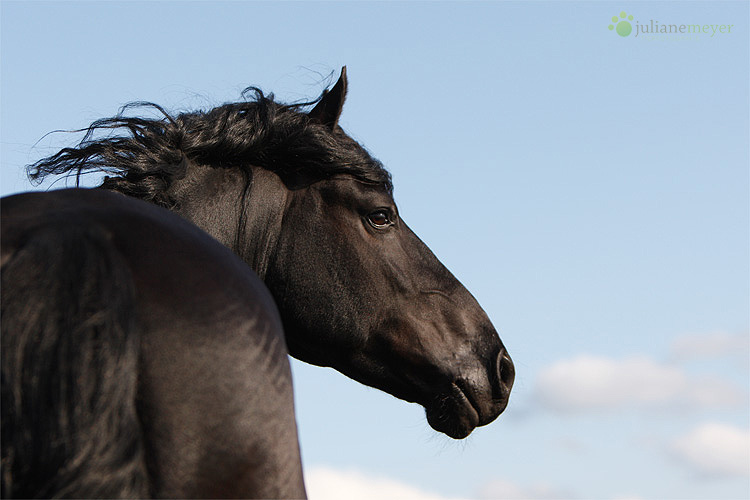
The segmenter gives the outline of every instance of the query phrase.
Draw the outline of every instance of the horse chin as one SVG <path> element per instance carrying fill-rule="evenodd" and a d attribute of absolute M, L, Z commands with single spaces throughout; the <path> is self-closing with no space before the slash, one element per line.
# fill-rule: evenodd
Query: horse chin
<path fill-rule="evenodd" d="M 465 439 L 480 423 L 479 413 L 465 393 L 457 385 L 452 384 L 450 391 L 437 397 L 429 404 L 425 406 L 427 420 L 430 426 L 435 430 L 443 433 L 454 439 Z"/>

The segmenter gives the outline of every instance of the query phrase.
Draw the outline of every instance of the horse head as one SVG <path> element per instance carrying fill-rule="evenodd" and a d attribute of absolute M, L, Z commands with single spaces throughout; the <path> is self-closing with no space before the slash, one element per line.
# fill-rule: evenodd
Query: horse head
<path fill-rule="evenodd" d="M 264 280 L 277 301 L 284 324 L 288 347 L 294 357 L 313 364 L 332 367 L 360 382 L 425 407 L 428 422 L 435 429 L 455 438 L 465 438 L 475 427 L 492 422 L 506 407 L 514 377 L 514 366 L 489 318 L 472 296 L 408 227 L 394 201 L 390 181 L 381 165 L 337 125 L 346 94 L 346 74 L 344 70 L 338 82 L 309 113 L 309 127 L 326 139 L 334 157 L 351 159 L 373 174 L 370 179 L 342 173 L 322 179 L 297 171 L 279 177 L 285 188 L 278 231 Z"/>

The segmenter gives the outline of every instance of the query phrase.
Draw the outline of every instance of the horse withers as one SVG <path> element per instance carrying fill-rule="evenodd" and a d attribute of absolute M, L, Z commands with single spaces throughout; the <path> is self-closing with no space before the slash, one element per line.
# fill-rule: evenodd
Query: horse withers
<path fill-rule="evenodd" d="M 279 311 L 289 353 L 302 361 L 334 368 L 359 381 L 424 407 L 430 426 L 456 439 L 468 436 L 475 427 L 491 422 L 506 408 L 514 378 L 513 364 L 488 317 L 477 302 L 405 224 L 394 201 L 391 177 L 381 164 L 340 128 L 339 121 L 348 86 L 344 69 L 337 83 L 314 103 L 285 105 L 251 87 L 246 93 L 251 99 L 202 111 L 171 115 L 156 105 L 147 105 L 163 114 L 163 118 L 128 117 L 122 114 L 93 123 L 81 142 L 31 166 L 32 179 L 94 171 L 108 174 L 99 189 L 116 191 L 170 209 L 218 240 L 248 264 L 270 293 Z"/>

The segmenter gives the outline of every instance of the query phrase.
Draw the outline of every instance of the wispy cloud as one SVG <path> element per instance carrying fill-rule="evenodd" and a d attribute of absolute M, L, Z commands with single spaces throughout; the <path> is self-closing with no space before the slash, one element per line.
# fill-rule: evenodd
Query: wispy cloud
<path fill-rule="evenodd" d="M 693 408 L 706 409 L 732 407 L 743 403 L 746 399 L 744 392 L 724 380 L 707 376 L 691 376 L 678 366 L 659 363 L 647 357 L 633 357 L 622 359 L 615 359 L 599 356 L 582 355 L 571 359 L 559 361 L 544 369 L 539 374 L 534 394 L 537 403 L 550 410 L 561 412 L 575 412 L 597 410 L 616 410 L 626 408 L 649 409 L 678 409 L 683 410 Z"/>
<path fill-rule="evenodd" d="M 479 498 L 486 500 L 541 500 L 566 499 L 577 498 L 571 493 L 546 484 L 522 485 L 506 480 L 495 480 L 486 484 L 479 492 Z"/>
<path fill-rule="evenodd" d="M 750 476 L 750 430 L 717 423 L 707 423 L 696 428 L 670 443 L 669 450 L 675 458 L 693 468 L 697 473 L 709 476 L 730 477 L 745 477 Z"/>
<path fill-rule="evenodd" d="M 542 482 L 534 484 L 523 484 L 502 478 L 492 480 L 487 482 L 469 497 L 465 498 L 447 496 L 425 491 L 397 480 L 381 476 L 369 475 L 359 470 L 349 469 L 344 470 L 326 466 L 312 466 L 305 469 L 305 478 L 309 500 L 469 500 L 544 500 L 574 499 L 579 497 L 574 492 Z M 612 496 L 616 500 L 640 500 L 635 496 Z"/>
<path fill-rule="evenodd" d="M 395 500 L 459 500 L 427 492 L 395 480 L 389 478 L 370 476 L 355 470 L 343 470 L 322 466 L 316 466 L 305 469 L 305 479 L 309 500 L 380 500 L 384 499 Z"/>
<path fill-rule="evenodd" d="M 712 332 L 714 333 L 685 335 L 676 339 L 671 346 L 671 353 L 673 358 L 678 361 L 686 361 L 696 359 L 709 359 L 736 358 L 746 363 L 750 354 L 750 333 L 733 334 L 724 332 Z"/>

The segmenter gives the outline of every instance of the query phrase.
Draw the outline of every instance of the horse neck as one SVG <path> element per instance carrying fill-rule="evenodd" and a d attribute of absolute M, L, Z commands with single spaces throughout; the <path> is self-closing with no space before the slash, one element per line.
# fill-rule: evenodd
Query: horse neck
<path fill-rule="evenodd" d="M 176 203 L 175 211 L 192 222 L 229 248 L 251 266 L 260 277 L 264 278 L 279 235 L 288 192 L 279 178 L 267 170 L 253 167 L 249 173 L 236 168 L 216 168 L 208 166 L 191 165 L 184 178 L 174 182 L 170 190 L 170 196 Z"/>

